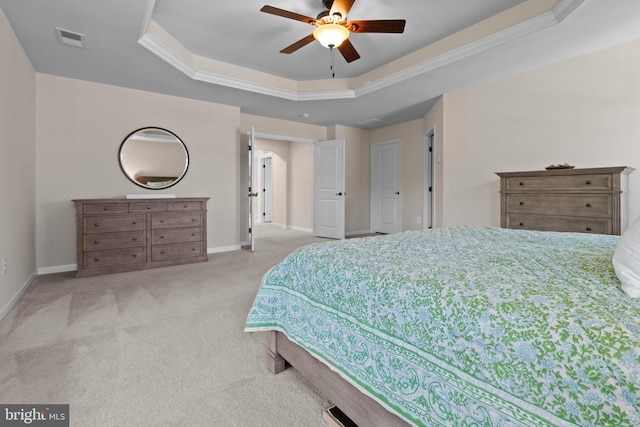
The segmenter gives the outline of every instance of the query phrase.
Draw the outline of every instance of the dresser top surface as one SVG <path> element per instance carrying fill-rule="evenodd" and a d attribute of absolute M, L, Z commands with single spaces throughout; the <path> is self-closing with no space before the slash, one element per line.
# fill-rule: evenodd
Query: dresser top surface
<path fill-rule="evenodd" d="M 534 176 L 552 176 L 575 175 L 594 174 L 617 173 L 623 173 L 628 174 L 632 173 L 635 169 L 627 166 L 618 166 L 616 167 L 586 168 L 574 169 L 561 169 L 543 170 L 529 171 L 507 172 L 496 172 L 496 175 L 505 178 L 511 177 Z"/>
<path fill-rule="evenodd" d="M 129 199 L 125 198 L 117 198 L 95 199 L 73 199 L 72 202 L 77 203 L 91 204 L 93 203 L 97 204 L 112 203 L 160 203 L 176 202 L 195 201 L 207 201 L 211 198 L 207 197 L 181 197 L 179 198 L 133 198 Z"/>

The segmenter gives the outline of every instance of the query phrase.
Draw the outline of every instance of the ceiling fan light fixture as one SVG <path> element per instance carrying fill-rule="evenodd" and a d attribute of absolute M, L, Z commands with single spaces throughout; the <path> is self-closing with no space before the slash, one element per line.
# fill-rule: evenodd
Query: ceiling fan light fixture
<path fill-rule="evenodd" d="M 338 47 L 348 38 L 350 33 L 348 29 L 341 25 L 333 23 L 329 23 L 317 27 L 313 33 L 314 38 L 320 42 L 325 47 L 329 48 L 334 47 Z"/>

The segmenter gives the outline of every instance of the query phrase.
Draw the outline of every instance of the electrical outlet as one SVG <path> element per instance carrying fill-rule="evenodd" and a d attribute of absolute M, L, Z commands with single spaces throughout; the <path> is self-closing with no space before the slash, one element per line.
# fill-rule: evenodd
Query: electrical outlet
<path fill-rule="evenodd" d="M 422 223 L 422 219 L 421 217 L 417 217 L 416 222 L 416 224 L 420 225 Z"/>
<path fill-rule="evenodd" d="M 2 270 L 3 274 L 7 274 L 7 263 L 6 258 L 3 258 L 2 261 Z"/>

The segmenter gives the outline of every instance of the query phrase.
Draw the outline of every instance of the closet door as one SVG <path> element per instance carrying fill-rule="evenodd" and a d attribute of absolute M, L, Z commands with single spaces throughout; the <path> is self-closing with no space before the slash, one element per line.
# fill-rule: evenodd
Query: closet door
<path fill-rule="evenodd" d="M 332 141 L 323 141 L 314 143 L 314 234 L 319 237 L 324 237 L 336 239 L 345 239 L 345 195 L 344 146 L 344 140 L 334 140 Z"/>
<path fill-rule="evenodd" d="M 400 141 L 373 144 L 371 148 L 371 224 L 372 232 L 385 233 L 395 233 L 401 231 L 401 148 Z"/>

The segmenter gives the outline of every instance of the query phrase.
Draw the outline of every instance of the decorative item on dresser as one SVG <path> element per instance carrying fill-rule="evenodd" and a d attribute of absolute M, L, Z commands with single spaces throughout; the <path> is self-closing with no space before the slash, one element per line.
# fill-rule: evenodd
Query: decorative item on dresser
<path fill-rule="evenodd" d="M 563 231 L 621 235 L 628 226 L 627 204 L 628 192 L 628 175 L 635 170 L 630 167 L 607 167 L 578 169 L 565 168 L 549 169 L 545 171 L 503 172 L 496 173 L 501 179 L 501 227 L 506 228 L 551 231 Z"/>
<path fill-rule="evenodd" d="M 76 277 L 80 277 L 154 268 L 173 265 L 207 261 L 207 233 L 206 226 L 207 198 L 156 198 L 147 200 L 117 199 L 91 199 L 73 200 L 76 206 L 77 224 L 77 259 L 78 269 Z"/>

